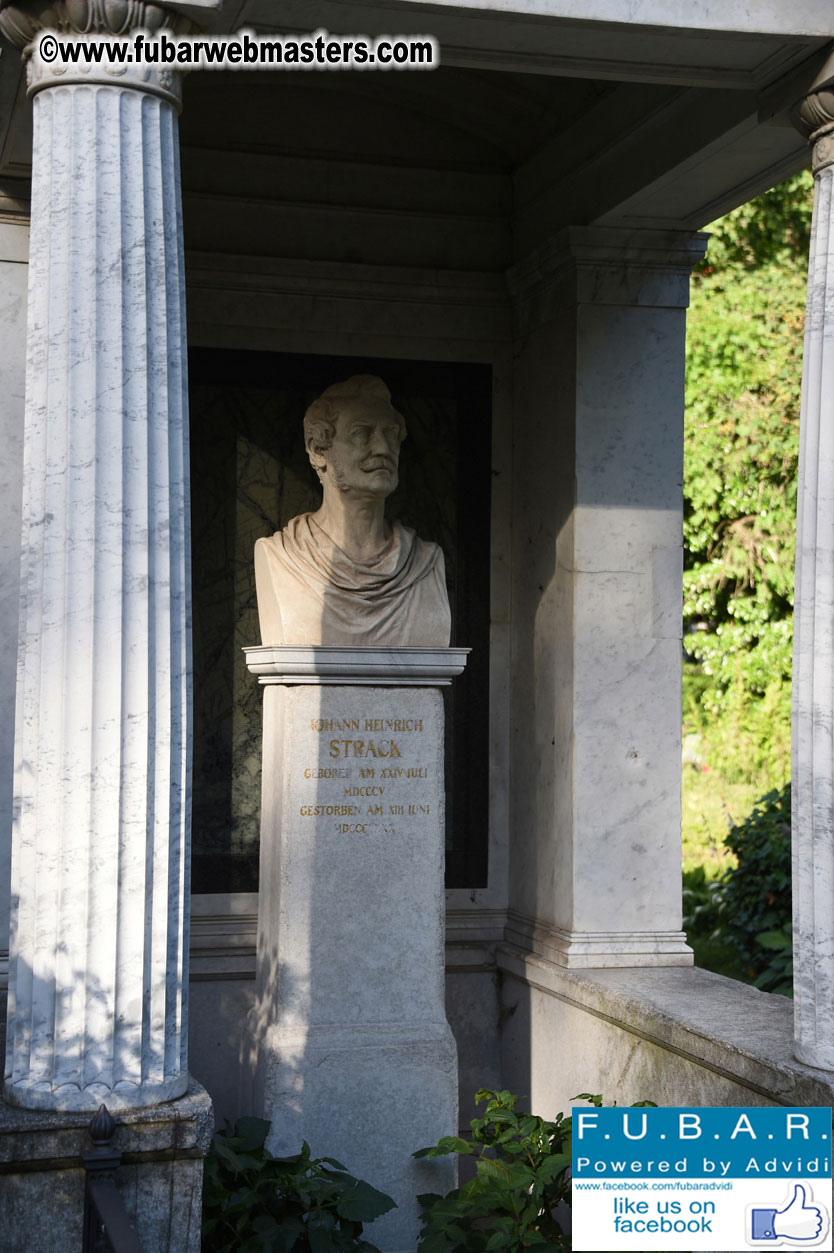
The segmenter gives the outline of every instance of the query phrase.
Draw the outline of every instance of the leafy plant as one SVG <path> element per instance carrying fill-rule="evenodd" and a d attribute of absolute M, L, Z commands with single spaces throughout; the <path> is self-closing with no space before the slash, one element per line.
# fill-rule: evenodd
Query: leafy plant
<path fill-rule="evenodd" d="M 245 1117 L 217 1134 L 207 1156 L 204 1170 L 202 1247 L 205 1253 L 341 1253 L 347 1250 L 378 1253 L 375 1246 L 362 1238 L 363 1226 L 394 1208 L 394 1200 L 347 1173 L 346 1168 L 333 1158 L 313 1159 L 306 1141 L 298 1155 L 282 1158 L 273 1156 L 264 1144 L 271 1124 L 259 1118 Z"/>
<path fill-rule="evenodd" d="M 761 989 L 791 996 L 792 988 L 791 871 L 791 804 L 789 786 L 771 792 L 757 802 L 748 818 L 731 826 L 725 841 L 738 863 L 716 879 L 703 864 L 686 870 L 683 875 L 683 926 L 695 954 L 696 964 L 753 984 Z"/>
<path fill-rule="evenodd" d="M 701 864 L 683 870 L 683 928 L 693 951 L 696 965 L 736 979 L 746 981 L 746 972 L 733 939 L 725 934 L 721 927 L 720 910 L 725 883 L 723 875 L 711 866 Z"/>
<path fill-rule="evenodd" d="M 778 930 L 763 932 L 756 936 L 757 944 L 770 953 L 767 962 L 754 979 L 754 984 L 762 990 L 784 995 L 789 997 L 793 997 L 793 943 L 792 928 L 784 927 Z"/>
<path fill-rule="evenodd" d="M 705 865 L 701 864 L 684 872 L 682 897 L 683 911 L 683 927 L 689 938 L 707 936 L 713 931 L 718 923 L 718 908 L 721 900 L 722 880 L 710 877 Z"/>
<path fill-rule="evenodd" d="M 737 855 L 738 865 L 725 876 L 720 889 L 716 932 L 721 932 L 734 943 L 756 986 L 786 995 L 792 995 L 791 874 L 791 795 L 790 784 L 779 790 L 771 791 L 757 803 L 751 815 L 743 822 L 732 827 L 727 837 L 727 846 Z"/>
<path fill-rule="evenodd" d="M 471 1141 L 457 1136 L 442 1137 L 437 1145 L 419 1150 L 414 1156 L 433 1158 L 454 1153 L 475 1158 L 476 1176 L 444 1197 L 429 1193 L 418 1197 L 422 1210 L 421 1253 L 490 1253 L 493 1249 L 513 1253 L 535 1246 L 542 1253 L 571 1249 L 571 1242 L 553 1212 L 561 1202 L 570 1204 L 571 1118 L 559 1113 L 553 1121 L 515 1112 L 519 1097 L 507 1091 L 478 1090 L 475 1104 L 487 1103 L 483 1117 L 471 1120 Z M 584 1099 L 599 1107 L 602 1097 L 584 1093 L 573 1099 Z"/>

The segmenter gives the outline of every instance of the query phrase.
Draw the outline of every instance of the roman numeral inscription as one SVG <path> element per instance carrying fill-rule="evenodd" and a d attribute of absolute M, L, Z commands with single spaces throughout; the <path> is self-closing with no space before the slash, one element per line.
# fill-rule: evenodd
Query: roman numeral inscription
<path fill-rule="evenodd" d="M 432 820 L 435 803 L 430 750 L 422 718 L 383 717 L 374 712 L 362 717 L 322 717 L 310 719 L 302 737 L 310 745 L 312 758 L 301 768 L 304 784 L 300 791 L 299 816 L 303 819 L 327 820 L 330 833 L 342 836 L 398 836 L 418 830 L 421 820 Z"/>

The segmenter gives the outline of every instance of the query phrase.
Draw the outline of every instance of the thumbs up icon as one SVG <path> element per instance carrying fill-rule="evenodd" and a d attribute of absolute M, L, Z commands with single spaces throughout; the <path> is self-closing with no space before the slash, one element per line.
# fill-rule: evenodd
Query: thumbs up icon
<path fill-rule="evenodd" d="M 808 1203 L 806 1189 L 803 1184 L 795 1184 L 791 1197 L 782 1209 L 754 1208 L 751 1213 L 752 1239 L 763 1240 L 807 1242 L 818 1240 L 823 1229 L 823 1217 L 820 1207 Z"/>

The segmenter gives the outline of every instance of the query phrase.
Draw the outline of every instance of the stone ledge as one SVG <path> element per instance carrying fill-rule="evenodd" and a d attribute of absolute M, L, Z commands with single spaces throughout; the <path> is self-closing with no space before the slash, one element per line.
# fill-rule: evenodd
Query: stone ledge
<path fill-rule="evenodd" d="M 569 970 L 520 948 L 504 945 L 497 950 L 498 969 L 542 991 L 747 1088 L 772 1101 L 789 1106 L 825 1106 L 834 1105 L 834 1074 L 802 1064 L 793 1057 L 793 1002 L 699 968 L 634 968 Z"/>

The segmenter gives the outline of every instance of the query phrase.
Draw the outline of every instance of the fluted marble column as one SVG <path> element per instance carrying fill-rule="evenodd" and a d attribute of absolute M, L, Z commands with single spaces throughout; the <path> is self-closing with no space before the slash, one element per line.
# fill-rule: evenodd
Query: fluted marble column
<path fill-rule="evenodd" d="M 812 143 L 815 185 L 808 287 L 802 387 L 794 636 L 793 713 L 793 781 L 792 796 L 794 923 L 795 1050 L 800 1061 L 834 1071 L 834 91 L 824 86 L 806 97 L 795 116 Z"/>
<path fill-rule="evenodd" d="M 27 1108 L 58 1110 L 141 1107 L 177 1097 L 187 1089 L 186 1024 L 190 730 L 190 641 L 185 310 L 177 130 L 179 87 L 175 74 L 145 67 L 62 74 L 29 49 L 28 73 L 34 118 L 25 452 L 23 555 L 16 734 L 16 804 L 12 860 L 12 912 L 5 1100 Z M 44 20 L 104 32 L 110 15 L 146 29 L 178 21 L 163 5 L 56 2 Z M 36 5 L 0 6 L 3 32 L 22 44 L 37 32 Z"/>

